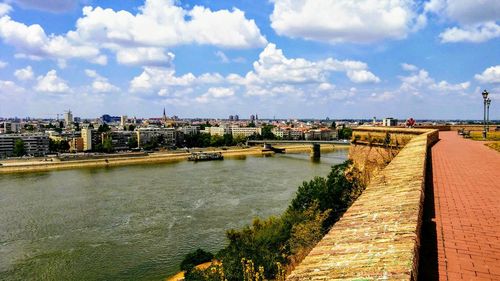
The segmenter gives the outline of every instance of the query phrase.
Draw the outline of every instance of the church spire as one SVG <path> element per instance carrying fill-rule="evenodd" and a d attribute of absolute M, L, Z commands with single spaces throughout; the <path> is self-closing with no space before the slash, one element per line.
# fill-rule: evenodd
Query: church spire
<path fill-rule="evenodd" d="M 163 120 L 165 121 L 167 118 L 165 108 L 164 106 L 163 113 Z"/>

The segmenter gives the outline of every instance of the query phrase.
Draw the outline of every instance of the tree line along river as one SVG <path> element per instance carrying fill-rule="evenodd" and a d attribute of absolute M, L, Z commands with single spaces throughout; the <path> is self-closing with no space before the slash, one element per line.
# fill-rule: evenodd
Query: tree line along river
<path fill-rule="evenodd" d="M 0 280 L 161 280 L 176 272 L 183 256 L 199 247 L 214 252 L 225 246 L 225 231 L 232 228 L 239 228 L 250 223 L 254 217 L 266 217 L 283 213 L 302 181 L 311 179 L 315 176 L 325 176 L 332 165 L 340 163 L 347 159 L 347 149 L 341 149 L 330 153 L 323 153 L 320 161 L 312 161 L 307 154 L 287 154 L 268 157 L 248 157 L 230 158 L 223 161 L 200 162 L 196 163 L 184 161 L 158 165 L 141 165 L 106 168 L 82 169 L 24 174 L 0 175 Z"/>

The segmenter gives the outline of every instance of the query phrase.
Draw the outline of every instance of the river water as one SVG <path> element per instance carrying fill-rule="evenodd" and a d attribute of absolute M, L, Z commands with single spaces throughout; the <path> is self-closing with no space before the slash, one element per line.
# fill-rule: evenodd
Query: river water
<path fill-rule="evenodd" d="M 326 176 L 332 164 L 343 162 L 347 157 L 347 150 L 339 150 L 331 153 L 323 153 L 320 162 L 311 161 L 308 154 L 290 154 L 267 157 L 244 157 L 219 161 L 193 163 L 185 161 L 158 165 L 144 165 L 108 168 L 82 169 L 26 174 L 0 175 L 0 280 L 161 280 L 177 271 L 180 263 L 185 254 L 199 247 L 215 252 L 225 245 L 225 231 L 232 228 L 239 228 L 250 223 L 254 217 L 266 217 L 280 214 L 285 210 L 301 182 L 317 176 Z"/>

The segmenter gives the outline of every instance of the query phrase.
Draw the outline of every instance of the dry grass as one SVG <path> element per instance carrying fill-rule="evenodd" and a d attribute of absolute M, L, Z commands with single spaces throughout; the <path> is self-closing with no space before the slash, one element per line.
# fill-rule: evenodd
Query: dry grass
<path fill-rule="evenodd" d="M 488 132 L 487 136 L 487 140 L 490 141 L 500 141 L 500 132 L 496 131 L 491 131 L 493 132 Z M 476 140 L 483 140 L 482 133 L 483 132 L 473 131 L 475 132 L 470 132 L 471 139 Z"/>
<path fill-rule="evenodd" d="M 500 152 L 500 140 L 499 142 L 495 142 L 484 144 L 487 146 L 499 152 Z"/>

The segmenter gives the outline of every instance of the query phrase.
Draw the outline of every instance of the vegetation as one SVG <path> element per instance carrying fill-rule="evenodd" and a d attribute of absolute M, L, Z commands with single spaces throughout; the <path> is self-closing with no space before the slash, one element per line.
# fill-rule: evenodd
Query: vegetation
<path fill-rule="evenodd" d="M 500 142 L 492 142 L 494 143 L 490 143 L 484 144 L 487 146 L 499 152 L 500 152 Z"/>
<path fill-rule="evenodd" d="M 69 142 L 64 140 L 56 141 L 52 139 L 49 139 L 49 151 L 54 152 L 66 152 L 68 151 L 70 147 Z"/>
<path fill-rule="evenodd" d="M 214 255 L 201 249 L 197 249 L 197 250 L 185 256 L 180 266 L 181 270 L 188 272 L 192 270 L 195 266 L 206 262 L 210 262 L 214 257 Z"/>
<path fill-rule="evenodd" d="M 351 139 L 352 135 L 352 129 L 343 125 L 342 124 L 342 128 L 338 130 L 338 138 L 341 139 Z"/>
<path fill-rule="evenodd" d="M 233 146 L 244 143 L 246 142 L 246 138 L 242 136 L 233 137 L 231 134 L 225 134 L 222 136 L 216 135 L 212 136 L 209 134 L 203 133 L 192 135 L 185 135 L 184 141 L 185 141 L 184 145 L 189 148 L 196 147 L 212 147 L 229 146 Z"/>
<path fill-rule="evenodd" d="M 487 133 L 487 141 L 500 141 L 500 132 L 492 131 L 491 131 Z M 476 140 L 483 140 L 482 132 L 474 131 L 476 132 L 470 132 L 471 139 Z"/>
<path fill-rule="evenodd" d="M 223 276 L 228 280 L 260 280 L 269 279 L 284 280 L 285 268 L 300 262 L 360 194 L 363 189 L 361 184 L 358 180 L 359 173 L 349 160 L 341 164 L 334 166 L 326 178 L 318 177 L 308 182 L 304 182 L 299 188 L 295 197 L 286 211 L 280 217 L 271 217 L 265 220 L 256 218 L 251 225 L 239 230 L 229 230 L 226 234 L 229 244 L 216 254 L 216 259 L 223 263 Z M 196 269 L 190 274 L 186 275 L 186 280 L 220 280 L 206 273 L 213 270 L 209 268 L 205 271 Z"/>
<path fill-rule="evenodd" d="M 21 139 L 17 139 L 14 144 L 14 147 L 13 152 L 14 156 L 18 157 L 26 155 L 26 150 L 24 141 Z"/>
<path fill-rule="evenodd" d="M 130 149 L 137 148 L 138 146 L 138 142 L 136 138 L 132 137 L 128 139 L 127 145 L 129 148 Z"/>
<path fill-rule="evenodd" d="M 102 143 L 96 145 L 94 151 L 99 152 L 110 153 L 114 151 L 112 140 L 109 138 L 105 138 Z"/>
<path fill-rule="evenodd" d="M 108 124 L 104 123 L 105 124 L 100 125 L 97 130 L 98 133 L 102 133 L 109 132 L 111 129 Z"/>

